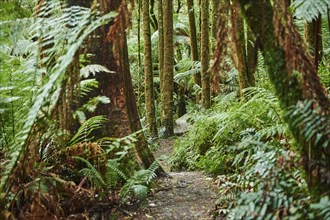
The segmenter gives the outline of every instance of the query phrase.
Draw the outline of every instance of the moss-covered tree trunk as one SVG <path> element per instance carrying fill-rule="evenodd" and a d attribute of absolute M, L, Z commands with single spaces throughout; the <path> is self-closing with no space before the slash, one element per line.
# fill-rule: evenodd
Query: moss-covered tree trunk
<path fill-rule="evenodd" d="M 324 136 L 321 134 L 328 134 L 330 122 L 329 119 L 330 103 L 325 90 L 318 77 L 314 63 L 311 57 L 307 53 L 300 35 L 294 26 L 292 17 L 287 10 L 288 4 L 287 0 L 281 0 L 275 1 L 273 7 L 271 0 L 264 1 L 244 0 L 238 0 L 245 15 L 248 24 L 256 37 L 260 39 L 260 46 L 271 81 L 274 85 L 280 101 L 281 107 L 285 110 L 294 106 L 298 106 L 301 101 L 308 100 L 313 103 L 310 108 L 315 111 L 315 116 L 322 117 L 324 121 L 316 128 L 317 132 L 313 134 L 311 138 L 306 137 L 306 128 L 311 128 L 312 124 L 299 124 L 294 120 L 292 120 L 292 115 L 286 115 L 285 119 L 289 126 L 294 137 L 299 144 L 302 156 L 302 161 L 307 174 L 307 179 L 310 189 L 316 192 L 323 193 L 330 189 L 328 173 L 330 165 L 330 142 L 326 142 L 330 135 Z M 306 115 L 297 111 L 295 118 L 305 119 Z M 322 135 L 319 141 L 318 135 Z"/>
<path fill-rule="evenodd" d="M 191 57 L 193 61 L 197 61 L 199 60 L 198 49 L 198 44 L 196 30 L 195 14 L 194 9 L 194 5 L 193 0 L 187 0 L 187 4 L 189 21 L 190 46 L 191 50 Z M 196 73 L 195 75 L 194 73 L 194 81 L 197 85 L 201 86 L 201 78 L 200 73 Z"/>
<path fill-rule="evenodd" d="M 210 55 L 209 54 L 209 0 L 202 0 L 201 3 L 201 67 L 202 95 L 202 106 L 207 109 L 209 108 L 211 104 L 210 87 L 210 74 L 208 70 L 209 68 Z"/>
<path fill-rule="evenodd" d="M 90 42 L 89 48 L 89 52 L 95 54 L 92 63 L 103 65 L 114 73 L 97 73 L 96 78 L 99 84 L 99 88 L 95 91 L 93 95 L 101 95 L 109 97 L 111 102 L 106 105 L 98 106 L 94 114 L 107 116 L 108 120 L 99 136 L 121 137 L 142 129 L 139 118 L 130 74 L 126 33 L 128 18 L 129 14 L 126 1 L 99 2 L 102 14 L 112 11 L 118 11 L 118 15 L 115 21 L 109 24 L 103 26 L 97 30 Z M 154 160 L 154 156 L 150 151 L 143 135 L 141 135 L 138 142 L 135 146 L 136 157 L 142 166 L 149 167 Z"/>
<path fill-rule="evenodd" d="M 158 3 L 158 57 L 160 85 L 160 96 L 161 116 L 161 124 L 163 127 L 164 123 L 163 121 L 164 117 L 162 112 L 163 107 L 164 97 L 162 92 L 163 90 L 163 86 L 164 78 L 163 80 L 164 66 L 164 40 L 163 21 L 163 4 L 162 0 L 159 0 Z"/>
<path fill-rule="evenodd" d="M 143 27 L 144 49 L 144 61 L 145 91 L 146 114 L 148 130 L 149 130 L 149 134 L 153 137 L 157 137 L 156 119 L 155 115 L 154 94 L 153 79 L 152 56 L 151 39 L 149 19 L 149 0 L 144 0 L 143 3 L 142 7 L 143 19 Z"/>
<path fill-rule="evenodd" d="M 244 23 L 242 18 L 241 18 L 238 5 L 234 3 L 234 7 L 232 7 L 231 19 L 232 25 L 232 42 L 233 46 L 231 47 L 233 50 L 231 54 L 234 64 L 238 72 L 239 92 L 241 97 L 242 95 L 243 97 L 243 89 L 244 89 L 250 86 L 249 84 L 247 72 L 247 56 L 245 44 L 245 40 Z"/>
<path fill-rule="evenodd" d="M 246 27 L 244 20 L 243 20 L 240 12 L 240 8 L 237 2 L 234 2 L 233 4 L 231 16 L 232 32 L 232 40 L 233 46 L 231 47 L 233 50 L 231 54 L 233 60 L 236 67 L 238 71 L 238 75 L 239 87 L 240 95 L 243 96 L 243 91 L 244 89 L 255 85 L 255 81 L 254 74 L 256 70 L 257 62 L 257 52 L 258 52 L 255 38 L 249 27 Z"/>
<path fill-rule="evenodd" d="M 142 61 L 141 56 L 141 10 L 142 6 L 141 1 L 143 0 L 138 0 L 138 24 L 137 28 L 138 48 L 138 91 L 137 98 L 138 106 L 140 105 L 143 92 L 143 73 L 141 70 L 141 65 Z"/>
<path fill-rule="evenodd" d="M 214 42 L 213 40 L 216 40 L 217 37 L 218 27 L 219 14 L 220 0 L 212 0 L 212 10 L 213 8 L 212 14 L 212 42 Z M 217 95 L 220 94 L 220 78 L 219 71 L 215 71 L 214 69 L 212 79 L 212 94 L 213 94 Z M 212 47 L 212 51 L 214 51 L 216 46 L 216 43 L 212 43 Z"/>
<path fill-rule="evenodd" d="M 163 2 L 163 19 L 164 41 L 164 66 L 162 92 L 163 98 L 162 109 L 163 125 L 165 129 L 164 134 L 165 138 L 173 135 L 173 111 L 174 107 L 173 98 L 174 85 L 173 76 L 173 69 L 174 61 L 173 54 L 174 56 L 173 39 L 173 0 L 167 0 Z"/>

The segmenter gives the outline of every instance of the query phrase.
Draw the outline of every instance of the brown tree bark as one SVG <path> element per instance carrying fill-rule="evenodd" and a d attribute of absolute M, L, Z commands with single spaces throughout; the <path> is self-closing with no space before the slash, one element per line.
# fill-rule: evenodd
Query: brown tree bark
<path fill-rule="evenodd" d="M 164 61 L 163 84 L 161 92 L 163 96 L 162 114 L 163 120 L 163 126 L 165 127 L 164 136 L 168 137 L 173 135 L 173 111 L 174 107 L 173 98 L 174 85 L 173 76 L 173 69 L 174 61 L 173 54 L 174 56 L 173 35 L 173 0 L 168 0 L 163 2 L 163 12 L 164 44 Z"/>
<path fill-rule="evenodd" d="M 201 64 L 202 96 L 202 106 L 206 109 L 207 109 L 211 106 L 210 85 L 210 74 L 208 70 L 209 68 L 210 55 L 209 54 L 209 1 L 207 0 L 202 0 L 201 3 Z"/>
<path fill-rule="evenodd" d="M 94 95 L 103 95 L 109 97 L 111 101 L 109 104 L 98 107 L 95 112 L 95 115 L 106 115 L 108 120 L 100 136 L 121 137 L 142 129 L 139 118 L 129 68 L 129 64 L 126 34 L 129 18 L 129 12 L 125 0 L 122 1 L 110 2 L 99 1 L 101 13 L 106 13 L 112 11 L 118 11 L 118 15 L 114 22 L 105 25 L 97 30 L 89 46 L 90 53 L 95 54 L 93 62 L 107 67 L 113 73 L 100 73 L 95 76 L 99 84 L 99 88 Z M 135 146 L 136 157 L 144 167 L 149 167 L 155 159 L 150 151 L 143 135 L 141 135 L 138 142 Z"/>
<path fill-rule="evenodd" d="M 152 58 L 151 37 L 149 21 L 149 0 L 144 0 L 142 7 L 143 19 L 143 27 L 144 49 L 144 68 L 145 84 L 144 82 L 145 88 L 145 96 L 146 112 L 147 124 L 149 132 L 149 133 L 152 137 L 156 137 L 157 135 L 156 121 L 155 112 L 154 95 L 153 76 Z"/>
<path fill-rule="evenodd" d="M 161 125 L 164 126 L 164 122 L 163 120 L 164 118 L 162 109 L 164 108 L 163 105 L 164 101 L 163 90 L 164 78 L 163 80 L 164 66 L 164 43 L 163 18 L 163 4 L 162 0 L 159 0 L 158 3 L 158 21 L 159 26 L 158 31 L 158 56 L 159 68 L 160 88 L 160 96 L 161 116 Z"/>
<path fill-rule="evenodd" d="M 212 39 L 215 40 L 216 40 L 217 37 L 218 27 L 219 14 L 220 0 L 212 0 L 212 9 L 213 7 L 212 16 Z M 219 93 L 220 95 L 220 78 L 219 71 L 215 71 L 215 69 L 214 68 L 212 79 L 212 94 L 218 95 Z M 216 46 L 216 45 L 214 42 L 212 45 L 212 51 L 214 51 Z"/>

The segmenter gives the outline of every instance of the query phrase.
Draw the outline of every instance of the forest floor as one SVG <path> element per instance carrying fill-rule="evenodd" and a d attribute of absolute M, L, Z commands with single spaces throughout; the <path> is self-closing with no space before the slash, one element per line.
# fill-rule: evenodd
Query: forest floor
<path fill-rule="evenodd" d="M 155 156 L 160 162 L 169 176 L 165 177 L 159 178 L 151 191 L 151 196 L 148 198 L 146 206 L 143 210 L 142 214 L 135 219 L 169 219 L 192 220 L 196 219 L 200 220 L 215 219 L 212 215 L 212 211 L 215 210 L 215 204 L 218 197 L 218 190 L 212 178 L 208 177 L 201 172 L 190 172 L 186 171 L 174 172 L 170 172 L 171 169 L 168 160 L 173 151 L 173 147 L 174 139 L 162 139 L 157 142 L 159 146 L 155 153 Z"/>

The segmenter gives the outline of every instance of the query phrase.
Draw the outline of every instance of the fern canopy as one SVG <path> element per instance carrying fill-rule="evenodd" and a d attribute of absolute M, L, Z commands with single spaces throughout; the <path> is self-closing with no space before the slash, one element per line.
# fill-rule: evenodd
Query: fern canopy
<path fill-rule="evenodd" d="M 294 1 L 293 1 L 291 6 L 295 8 L 296 9 L 294 15 L 298 18 L 306 20 L 306 21 L 310 22 L 316 19 L 321 15 L 326 15 L 328 9 L 330 9 L 330 1 L 328 0 L 296 0 Z"/>

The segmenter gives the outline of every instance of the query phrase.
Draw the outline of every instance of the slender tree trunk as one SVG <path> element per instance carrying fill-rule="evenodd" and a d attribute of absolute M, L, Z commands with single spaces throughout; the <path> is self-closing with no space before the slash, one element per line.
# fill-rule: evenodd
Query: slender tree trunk
<path fill-rule="evenodd" d="M 234 49 L 231 55 L 238 73 L 239 90 L 240 96 L 243 96 L 243 89 L 244 89 L 250 86 L 249 84 L 247 72 L 247 56 L 245 44 L 245 39 L 244 24 L 243 20 L 240 15 L 239 8 L 237 4 L 238 3 L 233 3 L 231 16 L 232 30 L 232 41 L 233 45 L 234 46 L 230 47 Z"/>
<path fill-rule="evenodd" d="M 193 0 L 187 0 L 188 14 L 189 19 L 190 39 L 190 44 L 192 61 L 199 61 L 198 48 L 198 40 L 197 40 L 195 16 Z M 201 86 L 201 77 L 200 73 L 196 72 L 194 75 L 194 83 L 200 86 Z M 196 94 L 196 103 L 198 103 L 200 99 L 198 94 Z"/>
<path fill-rule="evenodd" d="M 177 8 L 176 13 L 179 14 L 180 12 L 180 8 L 181 10 L 182 5 L 180 0 L 177 0 L 178 7 Z"/>
<path fill-rule="evenodd" d="M 173 78 L 173 69 L 174 61 L 173 54 L 174 56 L 173 39 L 173 0 L 167 0 L 163 2 L 164 6 L 163 10 L 164 12 L 163 16 L 164 38 L 164 63 L 163 84 L 161 93 L 163 94 L 163 99 L 162 112 L 164 127 L 165 127 L 164 136 L 168 137 L 173 135 L 173 111 L 174 107 L 173 98 L 174 85 Z"/>
<path fill-rule="evenodd" d="M 138 106 L 141 102 L 141 99 L 143 91 L 143 85 L 142 81 L 143 77 L 143 74 L 141 70 L 141 30 L 141 6 L 142 8 L 141 1 L 143 0 L 138 0 L 138 31 L 137 35 L 138 39 Z"/>
<path fill-rule="evenodd" d="M 325 117 L 323 123 L 316 134 L 312 135 L 312 138 L 307 138 L 303 132 L 306 127 L 312 125 L 301 125 L 297 126 L 295 120 L 292 120 L 291 115 L 287 115 L 285 119 L 289 126 L 294 137 L 301 147 L 302 159 L 306 171 L 308 184 L 311 190 L 320 193 L 326 192 L 330 188 L 328 175 L 330 164 L 330 143 L 325 140 L 315 141 L 318 139 L 317 134 L 328 134 L 330 122 L 328 118 L 330 109 L 330 103 L 325 90 L 318 77 L 314 63 L 304 47 L 300 34 L 295 28 L 292 17 L 287 10 L 288 4 L 286 0 L 275 1 L 273 8 L 271 0 L 264 1 L 244 0 L 239 0 L 242 11 L 244 11 L 247 22 L 256 37 L 260 39 L 260 47 L 263 54 L 271 82 L 274 84 L 282 108 L 287 109 L 298 104 L 302 100 L 308 100 L 313 103 L 311 107 L 317 115 Z M 297 113 L 299 118 L 304 119 L 306 116 L 302 113 Z"/>
<path fill-rule="evenodd" d="M 212 0 L 212 6 L 213 10 L 212 15 L 212 39 L 214 39 L 215 40 L 217 38 L 218 26 L 219 12 L 220 0 Z M 215 71 L 214 69 L 212 79 L 212 93 L 216 95 L 220 94 L 220 78 L 219 71 Z M 216 44 L 214 43 L 212 43 L 212 51 L 216 50 L 215 49 Z"/>
<path fill-rule="evenodd" d="M 210 95 L 210 74 L 208 70 L 209 68 L 210 55 L 209 54 L 209 0 L 201 0 L 201 61 L 202 93 L 202 106 L 207 109 L 209 108 L 211 104 Z"/>
<path fill-rule="evenodd" d="M 160 88 L 160 96 L 161 116 L 161 125 L 164 126 L 164 120 L 163 122 L 164 117 L 163 112 L 163 105 L 164 101 L 163 90 L 164 79 L 163 75 L 164 71 L 164 40 L 163 21 L 163 4 L 162 0 L 159 0 L 158 3 L 158 22 L 159 26 L 158 31 L 158 56 L 159 68 Z"/>
<path fill-rule="evenodd" d="M 144 49 L 144 60 L 145 90 L 145 97 L 147 122 L 150 135 L 155 138 L 157 135 L 156 121 L 155 114 L 154 95 L 153 78 L 152 57 L 151 38 L 150 34 L 149 15 L 149 0 L 144 0 L 142 7 L 143 17 L 143 27 Z"/>
<path fill-rule="evenodd" d="M 158 24 L 156 16 L 154 12 L 154 6 L 155 2 L 154 0 L 150 0 L 150 12 L 151 24 L 154 30 L 157 31 L 158 29 Z"/>
<path fill-rule="evenodd" d="M 243 96 L 243 91 L 244 89 L 255 85 L 254 73 L 256 69 L 257 63 L 257 48 L 255 44 L 253 46 L 253 42 L 256 42 L 253 34 L 250 30 L 245 24 L 242 18 L 239 5 L 237 2 L 234 2 L 231 8 L 232 12 L 231 13 L 232 37 L 233 46 L 231 47 L 233 50 L 231 54 L 235 66 L 238 71 L 238 75 L 239 87 L 240 96 Z"/>

